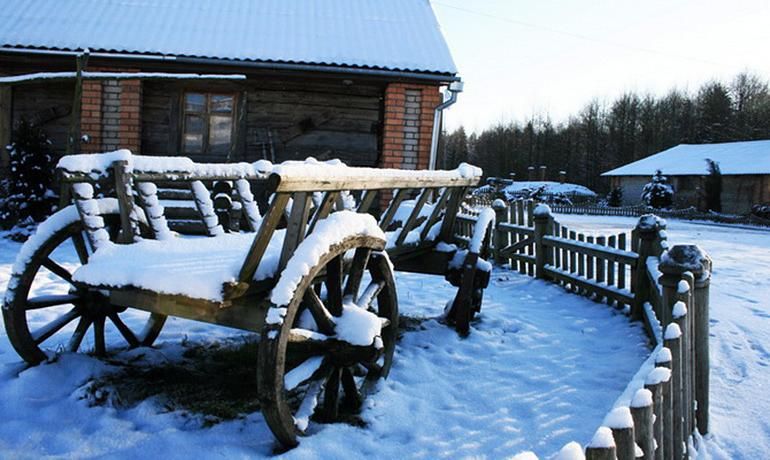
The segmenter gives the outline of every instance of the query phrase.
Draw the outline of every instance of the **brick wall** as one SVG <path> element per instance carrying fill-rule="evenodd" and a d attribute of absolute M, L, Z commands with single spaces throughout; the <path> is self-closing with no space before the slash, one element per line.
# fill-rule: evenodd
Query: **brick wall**
<path fill-rule="evenodd" d="M 119 148 L 126 148 L 134 152 L 139 152 L 141 147 L 141 123 L 140 114 L 142 85 L 140 80 L 106 80 L 104 81 L 83 81 L 83 89 L 80 127 L 81 135 L 87 134 L 90 138 L 89 143 L 80 143 L 80 151 L 89 153 L 109 151 Z M 112 69 L 97 69 L 101 71 L 109 71 Z"/>
<path fill-rule="evenodd" d="M 434 109 L 442 101 L 438 86 L 394 83 L 387 86 L 385 93 L 385 108 L 382 153 L 380 159 L 380 166 L 388 168 L 409 169 L 424 169 L 428 167 L 432 134 Z"/>

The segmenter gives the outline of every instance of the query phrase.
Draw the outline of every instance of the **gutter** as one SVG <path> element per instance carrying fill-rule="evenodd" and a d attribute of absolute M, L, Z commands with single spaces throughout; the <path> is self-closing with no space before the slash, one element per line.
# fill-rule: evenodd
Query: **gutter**
<path fill-rule="evenodd" d="M 198 64 L 219 65 L 268 70 L 319 72 L 335 73 L 340 74 L 412 79 L 446 83 L 460 82 L 460 77 L 450 74 L 431 73 L 423 72 L 379 69 L 336 65 L 291 63 L 226 59 L 218 58 L 184 57 L 185 56 L 98 52 L 92 51 L 89 55 L 93 58 L 101 58 L 127 60 L 151 61 L 155 62 L 170 61 L 182 64 Z M 77 57 L 83 52 L 81 51 L 40 50 L 42 49 L 0 47 L 0 53 L 19 54 L 35 54 L 47 56 L 66 56 Z"/>
<path fill-rule="evenodd" d="M 434 110 L 434 116 L 429 163 L 429 170 L 435 170 L 436 168 L 438 143 L 443 112 L 443 110 L 454 104 L 456 101 L 459 93 L 463 91 L 463 83 L 459 78 L 448 85 L 449 98 L 437 106 Z"/>

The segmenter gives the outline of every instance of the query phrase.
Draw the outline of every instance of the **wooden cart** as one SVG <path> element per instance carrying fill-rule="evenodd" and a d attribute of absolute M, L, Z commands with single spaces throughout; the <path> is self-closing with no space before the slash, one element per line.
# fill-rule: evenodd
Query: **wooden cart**
<path fill-rule="evenodd" d="M 474 236 L 455 237 L 455 221 L 467 189 L 479 183 L 480 169 L 466 166 L 454 171 L 409 171 L 354 168 L 318 162 L 285 164 L 196 164 L 185 158 L 143 157 L 120 151 L 107 154 L 69 156 L 60 161 L 63 194 L 71 203 L 46 220 L 21 249 L 6 295 L 2 313 L 10 341 L 21 357 L 32 365 L 48 359 L 52 351 L 79 352 L 89 331 L 93 331 L 93 353 L 106 354 L 105 324 L 112 323 L 129 347 L 150 346 L 158 336 L 168 316 L 176 316 L 260 333 L 257 385 L 262 412 L 279 442 L 294 446 L 310 421 L 331 421 L 358 409 L 378 379 L 386 377 L 392 362 L 399 318 L 393 269 L 444 275 L 459 289 L 447 318 L 465 333 L 472 314 L 478 310 L 490 273 L 478 252 L 461 249 Z M 190 192 L 207 237 L 183 236 L 171 229 L 159 196 L 159 188 L 184 186 Z M 66 294 L 33 295 L 53 277 L 63 279 L 71 286 Z M 131 329 L 122 316 L 137 309 L 148 313 L 143 328 Z M 368 212 L 385 192 L 393 197 L 378 223 Z M 73 245 L 79 261 L 75 266 L 56 261 L 64 245 Z M 254 197 L 257 191 L 269 199 L 262 214 Z M 49 319 L 40 328 L 30 317 L 44 312 Z M 489 225 L 474 230 L 484 234 L 474 240 L 489 242 Z M 358 197 L 353 210 L 348 210 L 352 194 Z"/>

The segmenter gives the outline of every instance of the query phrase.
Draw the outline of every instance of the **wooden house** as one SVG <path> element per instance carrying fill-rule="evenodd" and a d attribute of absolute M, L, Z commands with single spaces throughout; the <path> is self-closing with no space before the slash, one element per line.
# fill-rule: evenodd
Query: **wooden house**
<path fill-rule="evenodd" d="M 704 210 L 705 204 L 704 180 L 708 172 L 707 158 L 717 162 L 721 171 L 723 184 L 721 198 L 723 212 L 739 214 L 749 212 L 753 204 L 766 203 L 770 202 L 770 140 L 751 141 L 708 144 L 682 144 L 637 161 L 603 173 L 602 176 L 610 178 L 612 187 L 622 187 L 624 204 L 631 205 L 639 203 L 643 187 L 649 182 L 656 170 L 660 170 L 674 189 L 674 205 L 679 208 L 692 206 Z"/>
<path fill-rule="evenodd" d="M 9 142 L 14 124 L 24 117 L 45 128 L 57 152 L 101 152 L 123 147 L 145 155 L 186 155 L 197 161 L 254 161 L 263 158 L 276 161 L 314 156 L 319 159 L 339 158 L 351 165 L 412 169 L 427 168 L 442 109 L 454 101 L 461 84 L 447 46 L 428 0 L 318 0 L 311 2 L 296 0 L 144 0 L 140 2 L 112 0 L 26 0 L 0 13 L 0 147 Z M 7 152 L 2 151 L 0 167 L 7 165 Z"/>

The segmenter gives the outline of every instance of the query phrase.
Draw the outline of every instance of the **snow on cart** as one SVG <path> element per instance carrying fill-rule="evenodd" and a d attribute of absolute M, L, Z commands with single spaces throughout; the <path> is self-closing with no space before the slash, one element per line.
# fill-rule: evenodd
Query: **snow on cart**
<path fill-rule="evenodd" d="M 466 164 L 454 171 L 410 171 L 348 167 L 337 161 L 317 162 L 198 164 L 181 157 L 141 157 L 124 150 L 98 155 L 75 155 L 62 158 L 59 166 L 66 206 L 46 220 L 19 251 L 2 309 L 9 340 L 22 358 L 32 365 L 42 362 L 58 350 L 73 352 L 85 349 L 84 338 L 92 334 L 95 355 L 106 355 L 105 324 L 112 323 L 129 347 L 153 345 L 169 315 L 260 333 L 257 384 L 262 413 L 280 443 L 295 446 L 311 420 L 330 422 L 357 410 L 376 382 L 387 375 L 392 363 L 399 315 L 393 269 L 443 275 L 459 289 L 446 317 L 461 332 L 467 332 L 469 319 L 479 310 L 483 291 L 489 281 L 489 265 L 483 259 L 489 245 L 493 215 L 458 235 L 455 223 L 468 188 L 478 184 L 482 171 Z M 163 192 L 185 190 L 191 198 L 205 236 L 179 235 L 164 207 Z M 70 285 L 67 294 L 30 295 L 57 277 Z M 65 245 L 74 246 L 80 266 L 57 262 L 57 251 Z M 123 315 L 138 310 L 148 312 L 143 328 L 133 330 Z M 380 195 L 393 197 L 378 222 L 369 212 Z M 46 317 L 43 327 L 31 317 Z"/>

